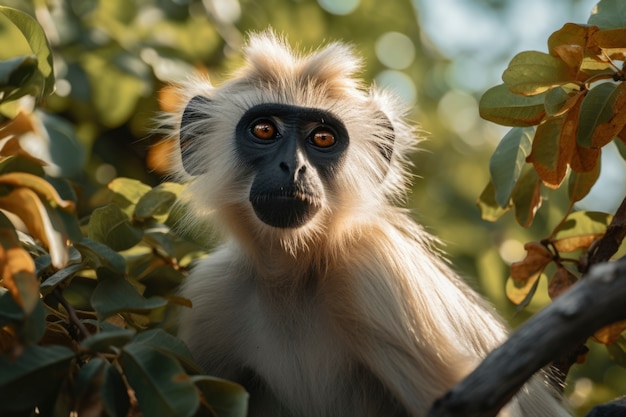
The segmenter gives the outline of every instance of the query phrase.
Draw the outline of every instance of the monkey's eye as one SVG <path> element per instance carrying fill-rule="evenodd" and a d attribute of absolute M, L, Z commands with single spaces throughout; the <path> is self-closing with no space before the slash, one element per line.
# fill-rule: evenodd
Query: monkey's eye
<path fill-rule="evenodd" d="M 256 138 L 264 140 L 268 140 L 276 138 L 278 135 L 277 129 L 275 125 L 269 121 L 265 120 L 262 120 L 255 123 L 251 128 L 251 132 Z"/>
<path fill-rule="evenodd" d="M 316 131 L 311 135 L 310 140 L 312 144 L 318 147 L 323 148 L 327 148 L 335 144 L 336 141 L 334 133 L 329 130 L 321 129 Z"/>

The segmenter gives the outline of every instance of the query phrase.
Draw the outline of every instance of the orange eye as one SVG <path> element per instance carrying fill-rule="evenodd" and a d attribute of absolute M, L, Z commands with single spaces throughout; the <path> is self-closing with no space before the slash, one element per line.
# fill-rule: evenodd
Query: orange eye
<path fill-rule="evenodd" d="M 336 140 L 334 135 L 331 131 L 325 130 L 318 130 L 313 134 L 311 138 L 311 142 L 316 146 L 322 148 L 326 148 L 331 146 L 335 144 Z"/>
<path fill-rule="evenodd" d="M 251 131 L 254 136 L 260 139 L 267 140 L 275 138 L 277 134 L 277 130 L 274 124 L 268 121 L 260 121 L 253 125 Z"/>

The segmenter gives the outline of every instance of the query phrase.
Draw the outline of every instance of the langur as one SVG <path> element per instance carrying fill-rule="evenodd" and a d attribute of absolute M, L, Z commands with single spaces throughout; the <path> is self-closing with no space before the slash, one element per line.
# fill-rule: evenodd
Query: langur
<path fill-rule="evenodd" d="M 403 105 L 390 93 L 374 87 L 366 88 L 355 75 L 362 65 L 349 46 L 335 42 L 305 56 L 294 52 L 282 38 L 269 31 L 251 36 L 245 48 L 245 65 L 217 88 L 205 79 L 193 79 L 180 89 L 185 101 L 171 122 L 179 126 L 178 179 L 191 179 L 187 194 L 195 221 L 210 219 L 222 233 L 225 242 L 195 266 L 180 290 L 194 305 L 180 314 L 179 333 L 205 372 L 241 383 L 250 392 L 249 415 L 273 417 L 375 417 L 425 416 L 432 403 L 468 373 L 506 337 L 506 330 L 491 310 L 450 268 L 434 248 L 433 239 L 401 208 L 410 180 L 408 155 L 417 142 L 415 129 L 405 122 Z M 566 416 L 543 376 L 536 376 L 500 415 L 536 417 Z"/>

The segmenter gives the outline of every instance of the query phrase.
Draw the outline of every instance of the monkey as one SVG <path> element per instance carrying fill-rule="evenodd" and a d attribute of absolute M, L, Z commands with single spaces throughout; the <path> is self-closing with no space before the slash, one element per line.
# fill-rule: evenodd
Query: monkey
<path fill-rule="evenodd" d="M 365 84 L 358 74 L 364 64 L 350 45 L 336 41 L 306 53 L 298 53 L 283 36 L 271 30 L 251 34 L 243 49 L 245 63 L 217 87 L 206 77 L 192 78 L 179 89 L 183 101 L 178 112 L 169 116 L 179 145 L 171 158 L 177 162 L 173 177 L 189 183 L 185 198 L 191 207 L 187 227 L 210 220 L 223 242 L 195 265 L 179 290 L 194 306 L 179 313 L 179 335 L 206 373 L 241 383 L 249 393 L 249 416 L 259 417 L 425 416 L 433 402 L 475 367 L 484 356 L 502 342 L 508 332 L 492 308 L 456 274 L 440 252 L 437 241 L 403 207 L 412 180 L 410 155 L 420 143 L 418 128 L 407 122 L 408 107 L 390 91 Z M 500 416 L 568 416 L 544 375 L 537 375 L 506 407 Z"/>

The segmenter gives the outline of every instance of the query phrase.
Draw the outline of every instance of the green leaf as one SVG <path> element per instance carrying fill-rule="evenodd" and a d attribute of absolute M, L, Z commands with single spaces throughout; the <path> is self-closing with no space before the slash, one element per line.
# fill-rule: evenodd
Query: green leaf
<path fill-rule="evenodd" d="M 617 85 L 609 82 L 606 82 L 591 88 L 587 94 L 583 99 L 580 110 L 579 119 L 579 125 L 577 135 L 577 142 L 579 146 L 588 148 L 593 146 L 593 138 L 594 132 L 598 126 L 609 121 L 613 116 L 613 105 L 616 98 L 614 94 L 617 90 Z"/>
<path fill-rule="evenodd" d="M 154 309 L 167 305 L 167 301 L 160 297 L 156 297 L 144 298 L 131 283 L 122 276 L 107 272 L 107 270 L 98 269 L 98 284 L 92 295 L 91 301 L 93 308 L 101 321 L 115 314 L 122 312 L 148 312 Z"/>
<path fill-rule="evenodd" d="M 120 348 L 129 342 L 135 334 L 137 332 L 132 329 L 128 329 L 118 328 L 120 329 L 102 331 L 83 340 L 80 345 L 82 349 L 93 352 L 108 353 L 112 352 L 112 347 Z"/>
<path fill-rule="evenodd" d="M 77 405 L 77 415 L 100 415 L 103 407 L 106 411 L 108 416 L 117 417 L 124 417 L 128 415 L 130 404 L 126 387 L 122 378 L 117 369 L 113 366 L 105 359 L 96 356 L 90 359 L 88 363 L 81 367 L 75 382 L 75 393 Z"/>
<path fill-rule="evenodd" d="M 41 144 L 47 148 L 50 158 L 47 162 L 55 166 L 54 176 L 76 177 L 82 174 L 87 161 L 87 154 L 83 146 L 78 139 L 74 126 L 66 120 L 58 116 L 36 109 L 35 114 L 40 121 L 47 134 L 46 143 Z"/>
<path fill-rule="evenodd" d="M 110 270 L 119 274 L 125 274 L 126 263 L 122 255 L 119 254 L 106 245 L 92 240 L 88 238 L 84 238 L 80 241 L 73 244 L 79 251 L 84 258 L 86 263 L 94 268 L 103 267 L 110 269 Z"/>
<path fill-rule="evenodd" d="M 92 311 L 91 298 L 94 291 L 97 285 L 97 280 L 94 278 L 89 278 L 78 275 L 72 279 L 68 287 L 63 290 L 63 294 L 65 298 L 75 309 Z"/>
<path fill-rule="evenodd" d="M 142 196 L 135 207 L 134 217 L 140 219 L 146 219 L 157 216 L 167 215 L 180 194 L 185 189 L 184 185 L 169 182 L 165 182 L 155 187 Z"/>
<path fill-rule="evenodd" d="M 24 311 L 22 309 L 15 301 L 12 296 L 8 291 L 4 291 L 6 292 L 0 293 L 0 328 L 10 323 L 22 321 L 25 317 Z"/>
<path fill-rule="evenodd" d="M 617 364 L 623 367 L 626 367 L 626 338 L 622 334 L 616 343 L 605 345 L 609 355 L 610 359 Z"/>
<path fill-rule="evenodd" d="M 606 213 L 589 211 L 577 211 L 569 215 L 566 221 L 561 224 L 555 236 L 555 240 L 558 240 L 571 237 L 585 235 L 601 234 L 605 232 L 612 219 L 611 215 Z"/>
<path fill-rule="evenodd" d="M 143 234 L 142 230 L 135 227 L 131 224 L 127 215 L 117 206 L 112 203 L 103 207 L 97 208 L 92 212 L 88 226 L 88 237 L 93 240 L 105 244 L 114 250 L 119 251 L 125 250 L 131 248 L 141 241 Z"/>
<path fill-rule="evenodd" d="M 5 96 L 11 95 L 11 91 L 18 89 L 24 85 L 30 77 L 34 74 L 37 69 L 37 58 L 33 55 L 26 55 L 0 61 L 0 92 L 4 92 Z M 0 102 L 3 101 L 0 97 Z"/>
<path fill-rule="evenodd" d="M 568 194 L 571 202 L 577 202 L 584 198 L 589 192 L 598 179 L 600 172 L 601 163 L 599 161 L 594 167 L 594 169 L 588 172 L 581 173 L 571 170 L 568 185 Z"/>
<path fill-rule="evenodd" d="M 21 355 L 14 360 L 5 355 L 0 356 L 0 400 L 0 412 L 30 410 L 47 398 L 57 390 L 58 386 L 71 370 L 71 363 L 75 355 L 73 351 L 63 346 L 48 346 L 44 347 L 35 345 L 25 347 Z"/>
<path fill-rule="evenodd" d="M 38 299 L 33 309 L 29 314 L 25 314 L 23 309 L 17 304 L 9 292 L 6 292 L 0 295 L 0 326 L 11 324 L 18 325 L 15 327 L 17 335 L 22 341 L 28 344 L 34 344 L 40 341 L 43 336 L 46 329 L 46 312 L 41 299 Z"/>
<path fill-rule="evenodd" d="M 516 220 L 522 227 L 529 227 L 533 222 L 536 212 L 541 205 L 542 201 L 541 192 L 541 180 L 535 170 L 530 169 L 523 173 L 515 187 L 512 196 L 512 200 L 515 211 Z"/>
<path fill-rule="evenodd" d="M 105 370 L 104 381 L 101 391 L 101 398 L 105 409 L 111 417 L 125 417 L 129 414 L 128 411 L 130 407 L 130 401 L 125 381 L 116 367 L 108 365 Z"/>
<path fill-rule="evenodd" d="M 246 417 L 248 409 L 248 394 L 243 387 L 233 382 L 214 377 L 202 375 L 192 376 L 192 380 L 202 393 L 212 412 L 219 417 Z"/>
<path fill-rule="evenodd" d="M 510 62 L 508 67 L 504 72 L 502 78 L 504 82 L 513 93 L 528 95 L 534 95 L 542 93 L 554 87 L 570 83 L 576 80 L 570 74 L 570 69 L 562 60 L 545 53 L 534 51 L 524 51 L 515 56 Z"/>
<path fill-rule="evenodd" d="M 73 277 L 76 273 L 89 268 L 87 265 L 81 263 L 79 264 L 74 264 L 63 268 L 59 270 L 47 278 L 42 283 L 40 286 L 40 289 L 43 295 L 46 295 L 53 291 L 58 285 Z"/>
<path fill-rule="evenodd" d="M 616 29 L 626 27 L 626 3 L 621 0 L 600 0 L 594 8 L 588 21 L 588 24 L 597 26 L 601 29 Z"/>
<path fill-rule="evenodd" d="M 132 343 L 125 346 L 120 360 L 126 377 L 130 385 L 135 392 L 141 412 L 146 416 L 177 417 L 192 417 L 200 405 L 199 396 L 193 383 L 176 359 L 146 345 Z"/>
<path fill-rule="evenodd" d="M 544 105 L 545 95 L 541 94 L 535 95 L 530 97 L 512 93 L 506 85 L 502 84 L 491 88 L 484 93 L 480 100 L 479 107 L 480 116 L 484 119 L 502 125 L 516 127 L 524 127 L 533 126 L 539 124 L 545 114 L 545 109 Z"/>
<path fill-rule="evenodd" d="M 143 196 L 151 190 L 151 187 L 137 180 L 129 178 L 119 177 L 111 181 L 107 186 L 113 193 L 112 203 L 118 206 L 127 214 L 129 218 L 132 218 L 136 205 Z"/>
<path fill-rule="evenodd" d="M 477 202 L 481 214 L 481 218 L 484 220 L 494 222 L 503 216 L 512 206 L 510 203 L 504 208 L 497 203 L 495 196 L 495 189 L 493 183 L 490 181 L 481 194 Z"/>
<path fill-rule="evenodd" d="M 516 183 L 522 171 L 526 158 L 530 152 L 532 141 L 535 131 L 533 128 L 512 128 L 501 140 L 491 157 L 489 165 L 492 183 L 495 189 L 495 198 L 499 206 L 504 208 L 509 205 L 511 194 Z"/>
<path fill-rule="evenodd" d="M 54 77 L 52 55 L 47 39 L 43 30 L 37 21 L 27 14 L 18 10 L 3 6 L 0 6 L 0 13 L 8 18 L 22 34 L 37 58 L 37 72 L 30 77 L 30 84 L 32 84 L 32 95 L 39 99 L 51 93 L 54 87 Z"/>
<path fill-rule="evenodd" d="M 554 116 L 560 113 L 570 97 L 569 90 L 562 87 L 556 87 L 549 90 L 546 94 L 544 104 L 546 114 L 550 116 Z"/>
<path fill-rule="evenodd" d="M 186 345 L 178 338 L 168 333 L 161 329 L 153 329 L 142 332 L 133 339 L 133 343 L 149 346 L 156 350 L 158 350 L 165 354 L 175 357 L 188 371 L 195 373 L 202 373 L 202 371 L 196 363 Z"/>

